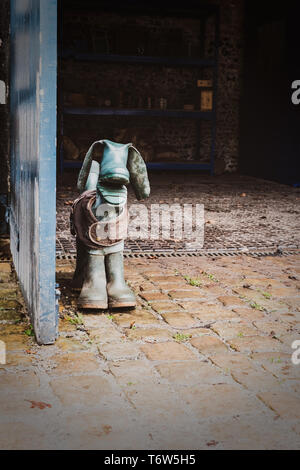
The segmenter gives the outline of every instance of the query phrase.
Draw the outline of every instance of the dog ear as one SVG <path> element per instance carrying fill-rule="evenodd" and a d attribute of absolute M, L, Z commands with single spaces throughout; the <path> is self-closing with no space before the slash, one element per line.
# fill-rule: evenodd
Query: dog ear
<path fill-rule="evenodd" d="M 130 175 L 130 181 L 132 185 L 137 199 L 139 200 L 144 199 L 149 197 L 150 193 L 150 187 L 146 165 L 140 153 L 134 146 L 129 147 L 127 167 L 129 171 Z"/>
<path fill-rule="evenodd" d="M 77 184 L 77 188 L 80 193 L 84 192 L 86 187 L 86 185 L 90 172 L 93 160 L 99 160 L 98 155 L 101 147 L 103 149 L 103 145 L 102 141 L 95 141 L 91 146 L 86 154 L 78 177 Z"/>

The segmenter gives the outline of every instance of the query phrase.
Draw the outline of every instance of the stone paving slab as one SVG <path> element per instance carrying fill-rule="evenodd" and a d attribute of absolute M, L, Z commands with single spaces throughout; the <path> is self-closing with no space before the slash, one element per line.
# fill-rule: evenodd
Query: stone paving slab
<path fill-rule="evenodd" d="M 2 271 L 6 281 L 0 284 L 1 304 L 9 317 L 0 320 L 0 338 L 7 346 L 7 364 L 0 365 L 0 449 L 7 449 L 192 449 L 300 449 L 299 409 L 300 366 L 291 363 L 292 341 L 300 338 L 299 266 L 300 256 L 256 259 L 246 256 L 228 258 L 193 258 L 145 260 L 135 259 L 125 260 L 125 271 L 138 299 L 138 309 L 84 313 L 76 308 L 76 295 L 69 287 L 75 262 L 63 260 L 58 262 L 57 277 L 62 293 L 60 308 L 60 337 L 54 346 L 40 347 L 34 341 L 13 271 L 6 264 Z M 195 292 L 195 297 L 188 300 L 171 296 L 173 292 Z M 197 286 L 190 286 L 191 279 L 201 279 Z M 162 294 L 152 301 L 153 293 Z M 17 299 L 19 304 L 4 303 Z"/>

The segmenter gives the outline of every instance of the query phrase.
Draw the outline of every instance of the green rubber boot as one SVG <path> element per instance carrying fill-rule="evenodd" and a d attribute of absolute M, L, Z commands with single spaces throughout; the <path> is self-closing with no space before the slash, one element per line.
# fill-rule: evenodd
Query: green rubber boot
<path fill-rule="evenodd" d="M 105 264 L 106 268 L 107 284 L 108 302 L 109 308 L 132 307 L 136 307 L 136 301 L 135 296 L 131 289 L 127 285 L 124 279 L 123 251 L 119 251 L 121 252 L 112 253 L 105 256 Z"/>
<path fill-rule="evenodd" d="M 74 290 L 81 290 L 84 280 L 84 269 L 86 262 L 86 251 L 82 243 L 77 239 L 76 240 L 76 248 L 77 252 L 76 259 L 76 266 L 72 281 L 71 282 L 70 287 Z"/>
<path fill-rule="evenodd" d="M 104 145 L 103 154 L 101 162 L 101 168 L 99 177 L 99 181 L 103 183 L 103 182 L 114 183 L 121 185 L 125 185 L 129 184 L 130 178 L 129 172 L 127 168 L 128 150 L 131 145 L 130 143 L 126 144 L 121 144 L 105 139 L 101 141 Z"/>
<path fill-rule="evenodd" d="M 96 251 L 98 250 L 87 250 L 86 253 L 84 280 L 80 295 L 78 299 L 78 307 L 86 309 L 107 309 L 108 307 L 106 284 L 106 277 L 104 255 Z"/>

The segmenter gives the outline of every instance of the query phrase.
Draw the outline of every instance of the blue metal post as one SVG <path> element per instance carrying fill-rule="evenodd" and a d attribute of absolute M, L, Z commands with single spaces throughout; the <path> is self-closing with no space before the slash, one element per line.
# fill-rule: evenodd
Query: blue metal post
<path fill-rule="evenodd" d="M 10 91 L 11 113 L 11 215 L 10 219 L 11 237 L 11 249 L 15 266 L 29 311 L 38 344 L 52 344 L 57 336 L 57 318 L 55 304 L 55 249 L 56 227 L 56 84 L 57 62 L 57 0 L 11 0 L 11 84 Z"/>

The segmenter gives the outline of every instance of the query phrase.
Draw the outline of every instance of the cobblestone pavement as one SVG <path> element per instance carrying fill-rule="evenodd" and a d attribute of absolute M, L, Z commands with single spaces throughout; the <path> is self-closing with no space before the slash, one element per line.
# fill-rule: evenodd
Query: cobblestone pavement
<path fill-rule="evenodd" d="M 149 208 L 151 204 L 198 204 L 204 204 L 205 214 L 205 224 L 204 249 L 225 249 L 258 248 L 285 246 L 300 247 L 300 219 L 299 215 L 300 189 L 263 180 L 235 175 L 213 177 L 197 174 L 172 172 L 159 174 L 152 171 L 150 175 L 152 193 L 149 199 L 143 202 Z M 57 254 L 75 253 L 75 239 L 70 235 L 69 228 L 70 203 L 77 197 L 76 186 L 76 174 L 72 173 L 64 176 L 58 187 L 57 212 Z M 137 240 L 127 239 L 126 244 L 126 251 L 186 250 L 187 239 L 177 242 L 165 240 Z M 129 194 L 129 206 L 136 202 L 130 189 Z M 186 184 L 187 177 L 190 184 Z"/>
<path fill-rule="evenodd" d="M 300 449 L 300 367 L 291 363 L 292 341 L 300 338 L 300 306 L 299 299 L 300 277 L 299 256 L 254 258 L 247 256 L 226 258 L 194 258 L 145 260 L 135 259 L 126 260 L 126 278 L 137 294 L 138 304 L 136 310 L 86 313 L 76 310 L 76 297 L 68 288 L 74 267 L 74 261 L 58 260 L 57 276 L 62 292 L 60 311 L 60 337 L 54 346 L 36 346 L 27 322 L 18 289 L 9 263 L 1 262 L 0 304 L 1 338 L 7 346 L 7 364 L 0 366 L 0 448 L 5 449 L 251 449 Z"/>

